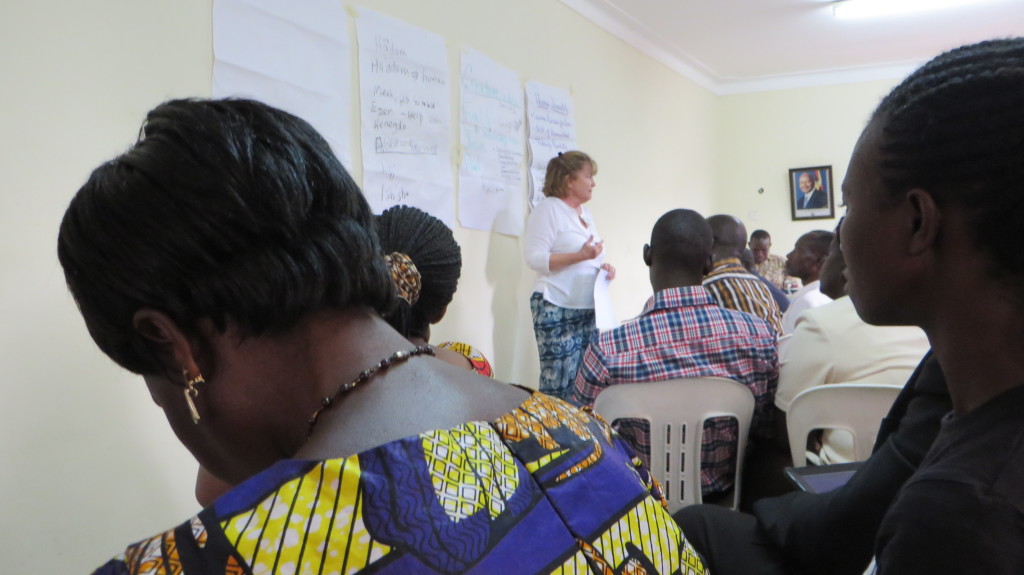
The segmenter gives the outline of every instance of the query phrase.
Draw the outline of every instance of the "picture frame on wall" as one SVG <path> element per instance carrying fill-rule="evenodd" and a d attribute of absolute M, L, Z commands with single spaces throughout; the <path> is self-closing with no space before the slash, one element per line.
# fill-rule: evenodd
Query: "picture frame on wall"
<path fill-rule="evenodd" d="M 834 218 L 834 191 L 832 177 L 832 166 L 815 166 L 789 169 L 790 198 L 792 217 L 794 221 L 801 220 L 830 219 Z"/>

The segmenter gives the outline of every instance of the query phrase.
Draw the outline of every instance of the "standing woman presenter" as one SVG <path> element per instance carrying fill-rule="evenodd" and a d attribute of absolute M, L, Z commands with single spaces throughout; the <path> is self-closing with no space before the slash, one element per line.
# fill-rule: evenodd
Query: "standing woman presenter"
<path fill-rule="evenodd" d="M 545 198 L 535 206 L 528 220 L 525 241 L 525 257 L 527 265 L 539 274 L 530 302 L 541 367 L 539 391 L 564 399 L 569 399 L 582 356 L 596 329 L 594 309 L 594 285 L 599 269 L 607 270 L 609 279 L 614 279 L 615 270 L 610 264 L 604 263 L 603 244 L 590 213 L 584 205 L 592 198 L 597 164 L 586 154 L 579 151 L 567 151 L 553 158 L 548 162 L 543 191 Z"/>

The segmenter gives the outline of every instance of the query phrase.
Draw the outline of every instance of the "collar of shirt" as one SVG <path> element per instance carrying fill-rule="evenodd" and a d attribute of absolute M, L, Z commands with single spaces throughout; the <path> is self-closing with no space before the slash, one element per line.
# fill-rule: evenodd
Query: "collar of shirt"
<path fill-rule="evenodd" d="M 642 316 L 658 310 L 709 305 L 716 306 L 716 302 L 704 286 L 698 285 L 665 289 L 657 292 L 648 300 L 640 316 Z"/>
<path fill-rule="evenodd" d="M 749 274 L 749 273 L 742 265 L 742 264 L 738 258 L 726 258 L 713 262 L 713 267 L 708 276 L 720 273 L 730 273 L 741 272 Z"/>

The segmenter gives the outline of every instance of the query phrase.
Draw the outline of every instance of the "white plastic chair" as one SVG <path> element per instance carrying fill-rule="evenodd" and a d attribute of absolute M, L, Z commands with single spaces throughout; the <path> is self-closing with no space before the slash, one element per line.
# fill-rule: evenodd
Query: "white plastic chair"
<path fill-rule="evenodd" d="M 841 429 L 853 434 L 855 459 L 861 462 L 870 456 L 881 421 L 890 409 L 901 389 L 897 386 L 865 383 L 839 383 L 812 387 L 798 394 L 792 401 L 786 415 L 787 432 L 794 467 L 806 466 L 806 449 L 808 433 L 816 429 Z"/>
<path fill-rule="evenodd" d="M 614 385 L 603 390 L 595 401 L 594 410 L 610 423 L 617 419 L 628 418 L 642 418 L 650 421 L 651 474 L 663 487 L 671 513 L 684 506 L 702 502 L 700 471 L 702 435 L 705 419 L 722 416 L 733 417 L 738 421 L 738 439 L 736 468 L 731 508 L 735 509 L 739 501 L 743 460 L 755 404 L 752 392 L 744 385 L 727 378 L 709 377 Z"/>

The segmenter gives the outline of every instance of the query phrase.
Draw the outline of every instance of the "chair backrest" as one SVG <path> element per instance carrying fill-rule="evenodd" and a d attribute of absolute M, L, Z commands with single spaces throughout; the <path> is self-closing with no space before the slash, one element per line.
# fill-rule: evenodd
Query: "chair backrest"
<path fill-rule="evenodd" d="M 650 437 L 651 473 L 664 489 L 671 513 L 682 507 L 702 501 L 700 472 L 702 440 L 704 421 L 710 418 L 723 416 L 736 418 L 738 425 L 738 442 L 732 508 L 738 505 L 743 461 L 754 408 L 754 397 L 749 388 L 731 379 L 708 377 L 614 385 L 602 390 L 595 401 L 594 410 L 608 421 L 625 418 L 640 418 L 650 421 L 651 429 Z"/>
<path fill-rule="evenodd" d="M 870 455 L 882 420 L 893 404 L 901 389 L 899 386 L 865 383 L 839 383 L 812 387 L 798 394 L 792 401 L 786 415 L 787 429 L 793 465 L 797 467 L 806 465 L 806 449 L 808 433 L 815 429 L 841 429 L 853 434 L 855 458 L 858 462 L 867 459 Z"/>

